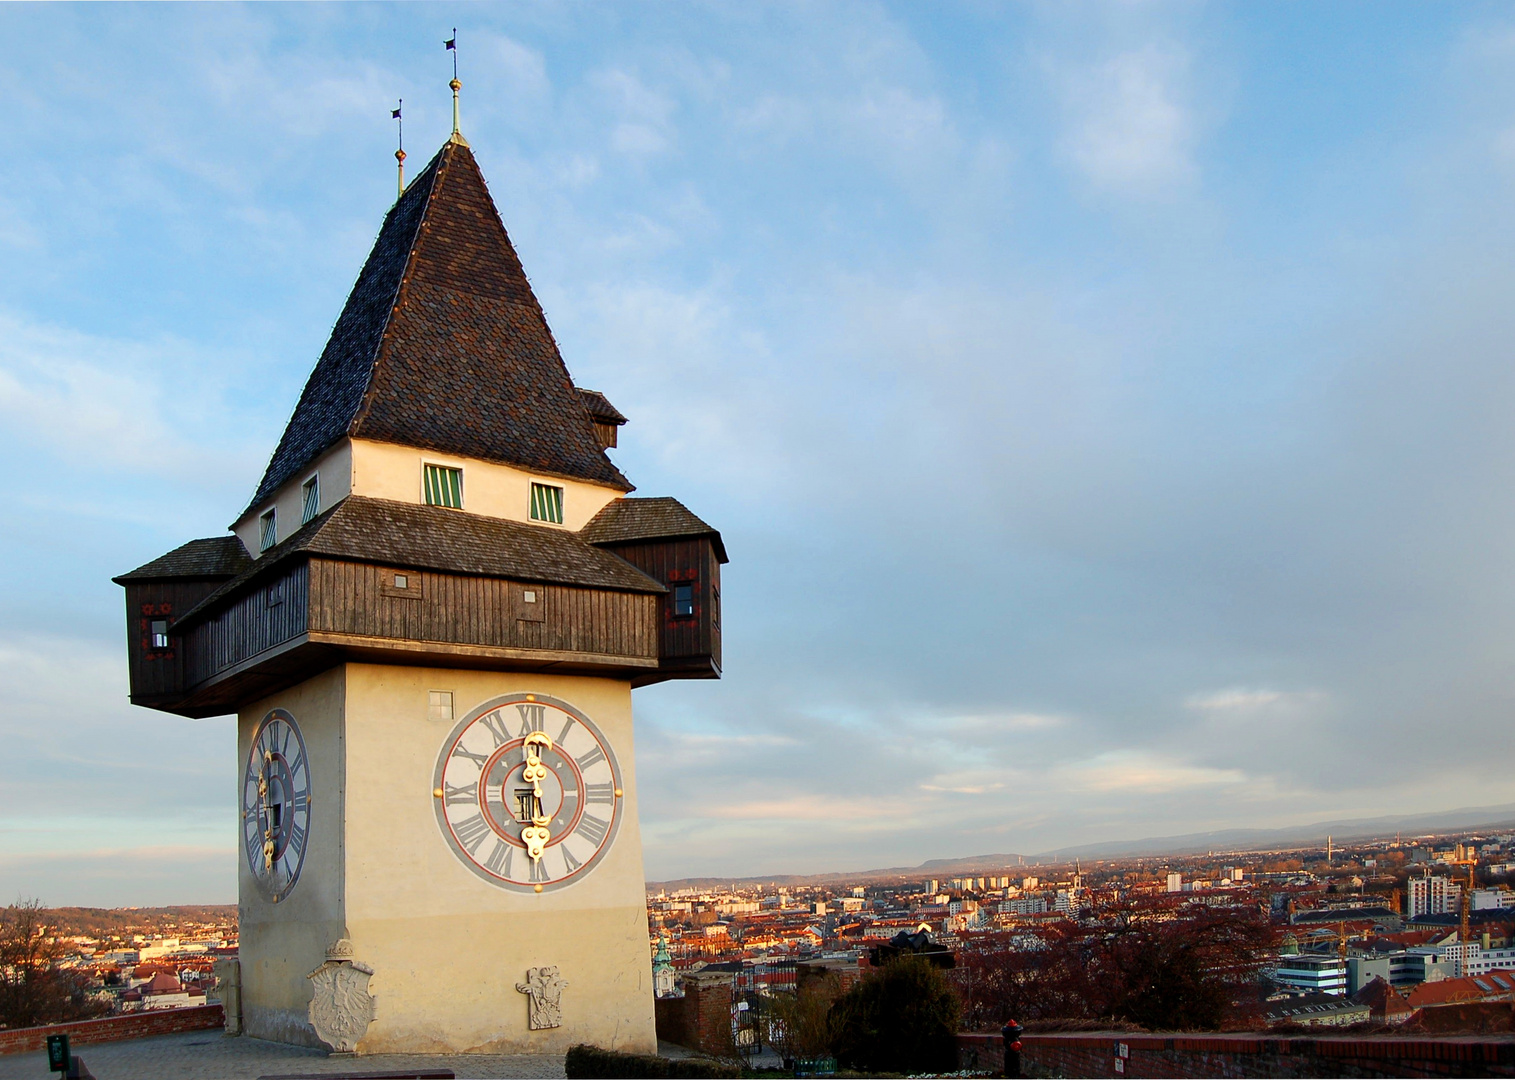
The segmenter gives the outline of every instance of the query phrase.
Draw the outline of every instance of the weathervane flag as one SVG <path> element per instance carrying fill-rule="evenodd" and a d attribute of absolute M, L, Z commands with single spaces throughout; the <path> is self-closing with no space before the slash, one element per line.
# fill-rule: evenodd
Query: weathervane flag
<path fill-rule="evenodd" d="M 461 141 L 459 103 L 459 92 L 461 84 L 458 78 L 457 53 L 456 45 L 457 37 L 457 29 L 453 27 L 452 36 L 444 42 L 445 49 L 452 52 L 453 77 L 449 85 L 453 93 L 453 128 L 452 137 Z"/>
<path fill-rule="evenodd" d="M 395 155 L 398 163 L 398 195 L 404 195 L 404 162 L 406 155 L 403 149 L 403 124 L 402 115 L 403 99 L 398 99 L 396 109 L 392 110 L 392 118 L 397 121 L 398 137 L 398 147 Z"/>

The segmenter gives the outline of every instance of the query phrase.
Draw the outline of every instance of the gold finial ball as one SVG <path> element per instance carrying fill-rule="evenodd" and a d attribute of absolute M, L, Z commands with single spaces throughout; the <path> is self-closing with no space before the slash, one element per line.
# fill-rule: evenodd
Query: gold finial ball
<path fill-rule="evenodd" d="M 449 84 L 450 88 L 455 92 L 459 91 L 462 84 L 458 79 L 454 78 Z"/>
<path fill-rule="evenodd" d="M 537 894 L 543 892 L 543 886 L 539 884 L 534 886 L 534 890 Z"/>
<path fill-rule="evenodd" d="M 398 149 L 395 154 L 397 161 L 403 163 L 407 156 L 403 149 Z"/>

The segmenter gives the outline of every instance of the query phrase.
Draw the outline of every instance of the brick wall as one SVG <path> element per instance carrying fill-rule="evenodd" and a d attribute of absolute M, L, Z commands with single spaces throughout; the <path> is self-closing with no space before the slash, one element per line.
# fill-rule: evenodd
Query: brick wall
<path fill-rule="evenodd" d="M 732 978 L 729 972 L 690 973 L 682 978 L 685 997 L 658 999 L 654 1002 L 657 1037 L 705 1053 L 724 1054 L 729 1052 L 732 1040 L 731 1032 Z"/>
<path fill-rule="evenodd" d="M 147 1011 L 94 1020 L 18 1029 L 0 1029 L 0 1055 L 33 1052 L 44 1049 L 46 1036 L 54 1034 L 68 1034 L 72 1049 L 87 1044 L 121 1041 L 149 1036 L 208 1029 L 219 1029 L 225 1025 L 222 1004 Z"/>
<path fill-rule="evenodd" d="M 685 1046 L 688 1035 L 687 1015 L 689 1011 L 687 1005 L 688 999 L 687 995 L 682 997 L 655 998 L 655 1024 L 657 1039 Z"/>
<path fill-rule="evenodd" d="M 1079 1034 L 1023 1035 L 1022 1070 L 1026 1077 L 1225 1077 L 1515 1077 L 1515 1042 L 1499 1038 L 1327 1037 L 1264 1037 L 1245 1035 L 1174 1035 Z M 1003 1041 L 997 1034 L 959 1034 L 959 1062 L 964 1069 L 1003 1069 Z M 1124 1045 L 1129 1057 L 1118 1058 L 1117 1046 Z"/>

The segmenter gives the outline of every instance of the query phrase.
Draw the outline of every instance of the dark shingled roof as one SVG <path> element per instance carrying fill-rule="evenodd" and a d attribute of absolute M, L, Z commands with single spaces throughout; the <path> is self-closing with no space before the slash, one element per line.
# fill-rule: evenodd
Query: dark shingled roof
<path fill-rule="evenodd" d="M 582 388 L 576 388 L 581 400 L 594 420 L 601 423 L 623 425 L 628 422 L 628 418 L 612 405 L 602 392 Z"/>
<path fill-rule="evenodd" d="M 572 532 L 438 507 L 352 496 L 302 527 L 184 615 L 176 625 L 183 625 L 237 592 L 251 580 L 294 557 L 316 555 L 408 568 L 645 593 L 663 593 L 667 588 L 617 556 L 594 547 Z"/>
<path fill-rule="evenodd" d="M 719 561 L 724 564 L 729 561 L 719 532 L 700 519 L 677 500 L 669 497 L 615 499 L 596 515 L 578 534 L 585 541 L 597 545 L 707 536 L 712 537 Z"/>
<path fill-rule="evenodd" d="M 551 476 L 583 480 L 629 491 L 632 486 L 604 453 L 582 398 L 574 386 L 469 147 L 450 140 L 392 207 L 248 509 L 255 507 L 343 436 L 407 445 L 513 465 Z"/>
<path fill-rule="evenodd" d="M 238 575 L 250 566 L 252 562 L 241 541 L 235 535 L 194 540 L 134 570 L 111 579 L 121 585 L 129 581 L 160 580 L 183 578 L 223 578 Z"/>

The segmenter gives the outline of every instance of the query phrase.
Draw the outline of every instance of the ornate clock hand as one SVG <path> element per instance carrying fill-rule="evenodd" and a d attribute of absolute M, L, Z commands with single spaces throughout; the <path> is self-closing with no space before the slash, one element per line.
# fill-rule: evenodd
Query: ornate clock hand
<path fill-rule="evenodd" d="M 522 779 L 532 783 L 535 802 L 531 825 L 522 829 L 521 838 L 531 859 L 539 862 L 552 836 L 547 826 L 552 818 L 541 813 L 542 780 L 546 778 L 548 770 L 541 760 L 539 748 L 552 749 L 552 739 L 543 732 L 533 732 L 524 739 L 526 763 Z"/>
<path fill-rule="evenodd" d="M 271 871 L 275 847 L 268 803 L 268 787 L 267 768 L 272 756 L 265 750 L 263 766 L 260 771 L 258 785 L 260 818 L 264 825 L 263 855 L 265 871 Z"/>

